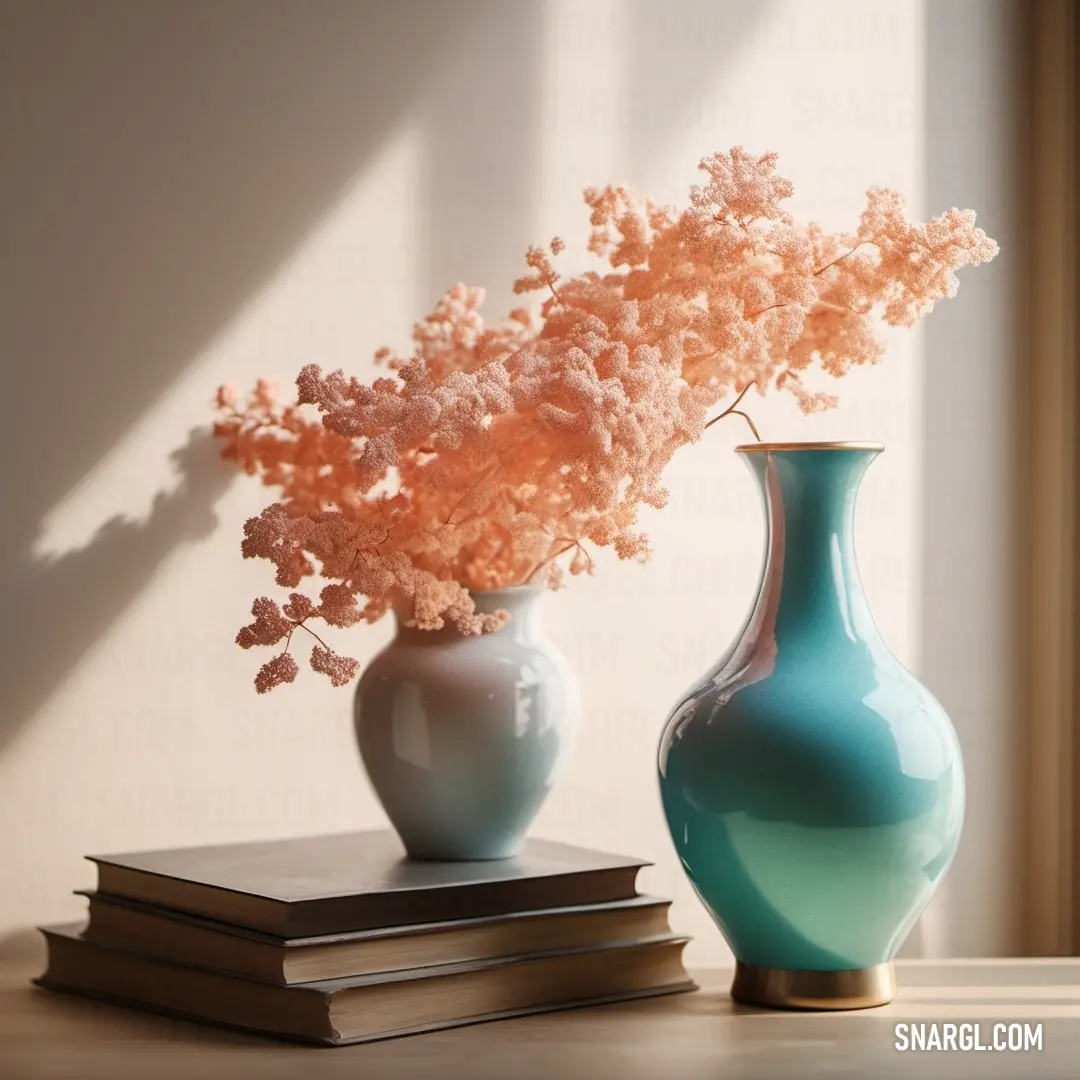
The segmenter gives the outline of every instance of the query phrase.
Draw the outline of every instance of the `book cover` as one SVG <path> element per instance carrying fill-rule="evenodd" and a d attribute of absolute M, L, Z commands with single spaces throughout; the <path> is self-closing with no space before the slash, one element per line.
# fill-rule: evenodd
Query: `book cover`
<path fill-rule="evenodd" d="M 83 923 L 42 928 L 50 950 L 47 970 L 36 983 L 46 989 L 71 992 L 131 1006 L 300 1041 L 344 1045 L 533 1013 L 692 990 L 697 988 L 682 966 L 681 954 L 687 939 L 672 935 L 615 945 L 475 963 L 462 963 L 348 979 L 328 980 L 296 986 L 276 986 L 151 958 L 131 951 L 96 944 L 82 937 Z"/>
<path fill-rule="evenodd" d="M 647 895 L 610 903 L 519 912 L 470 919 L 285 939 L 142 903 L 92 892 L 81 892 L 89 898 L 89 923 L 83 936 L 96 943 L 131 949 L 151 956 L 279 984 L 289 984 L 449 963 L 593 946 L 646 938 L 670 932 L 667 900 Z"/>
<path fill-rule="evenodd" d="M 644 860 L 607 854 L 552 841 L 530 839 L 516 858 L 473 862 L 410 861 L 393 831 L 371 831 L 301 838 L 89 857 L 98 866 L 98 891 L 285 937 L 334 933 L 628 899 L 636 895 L 636 876 Z"/>

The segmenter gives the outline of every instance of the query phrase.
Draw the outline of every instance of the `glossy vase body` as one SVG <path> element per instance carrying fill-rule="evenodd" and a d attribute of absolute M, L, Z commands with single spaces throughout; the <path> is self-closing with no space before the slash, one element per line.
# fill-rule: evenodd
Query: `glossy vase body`
<path fill-rule="evenodd" d="M 938 701 L 889 651 L 874 625 L 858 575 L 852 539 L 856 494 L 863 472 L 880 448 L 856 444 L 766 444 L 742 449 L 765 498 L 767 550 L 760 586 L 750 615 L 733 645 L 675 707 L 663 732 L 659 754 L 660 793 L 672 838 L 694 887 L 729 942 L 738 960 L 733 996 L 755 1004 L 840 1008 L 881 1004 L 893 995 L 892 959 L 940 882 L 957 848 L 963 819 L 964 781 L 960 751 L 953 727 Z"/>
<path fill-rule="evenodd" d="M 539 609 L 545 590 L 521 587 L 474 593 L 478 612 L 508 611 L 512 619 L 498 632 L 464 636 L 450 626 L 436 632 L 409 628 L 399 622 L 394 640 L 365 668 L 355 697 L 355 726 L 360 752 L 371 783 L 411 858 L 451 860 L 498 859 L 515 855 L 553 782 L 579 715 L 579 690 L 571 667 L 542 632 Z"/>

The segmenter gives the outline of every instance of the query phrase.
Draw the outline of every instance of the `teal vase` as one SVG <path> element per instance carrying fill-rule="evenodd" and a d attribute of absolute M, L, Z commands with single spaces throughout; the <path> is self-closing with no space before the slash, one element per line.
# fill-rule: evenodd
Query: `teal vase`
<path fill-rule="evenodd" d="M 737 957 L 732 997 L 756 1005 L 802 1008 L 853 1008 L 884 1004 L 895 994 L 894 956 L 944 876 L 959 843 L 964 807 L 964 774 L 958 741 L 947 715 L 929 691 L 890 653 L 872 619 L 858 573 L 853 538 L 856 496 L 862 475 L 882 447 L 858 442 L 740 446 L 763 495 L 767 528 L 765 564 L 751 612 L 732 646 L 677 704 L 666 723 L 659 751 L 659 781 L 666 819 L 683 867 Z"/>

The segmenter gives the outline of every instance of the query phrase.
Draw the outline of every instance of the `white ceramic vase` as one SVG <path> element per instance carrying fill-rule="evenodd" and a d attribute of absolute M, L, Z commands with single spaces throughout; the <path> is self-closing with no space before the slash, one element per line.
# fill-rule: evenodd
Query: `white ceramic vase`
<path fill-rule="evenodd" d="M 566 660 L 543 633 L 539 612 L 546 590 L 530 586 L 475 592 L 474 599 L 478 612 L 508 611 L 512 619 L 496 633 L 466 636 L 451 627 L 432 632 L 398 625 L 394 640 L 372 660 L 360 679 L 355 698 L 355 726 L 360 752 L 371 783 L 411 858 L 453 860 L 503 859 L 517 853 L 529 827 L 552 786 L 581 712 L 576 677 Z"/>

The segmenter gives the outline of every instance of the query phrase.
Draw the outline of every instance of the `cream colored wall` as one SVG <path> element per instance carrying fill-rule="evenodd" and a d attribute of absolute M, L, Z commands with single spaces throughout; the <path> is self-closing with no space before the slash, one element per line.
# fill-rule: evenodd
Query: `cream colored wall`
<path fill-rule="evenodd" d="M 922 498 L 924 552 L 918 669 L 951 714 L 964 751 L 968 784 L 965 835 L 949 874 L 922 921 L 922 944 L 925 954 L 973 956 L 1020 949 L 1022 777 L 1031 705 L 1019 698 L 1018 667 L 1023 651 L 1017 579 L 1020 521 L 1018 485 L 1027 452 L 1019 443 L 1018 403 L 1023 401 L 1030 343 L 1023 338 L 1018 300 L 1026 287 L 1024 222 L 1017 210 L 1027 152 L 1018 144 L 1017 91 L 1024 85 L 1013 0 L 954 0 L 927 6 L 927 101 L 941 104 L 927 113 L 926 196 L 929 205 L 946 206 L 961 202 L 975 206 L 1002 248 L 1002 256 L 968 277 L 955 300 L 943 305 L 925 328 Z"/>
<path fill-rule="evenodd" d="M 489 286 L 492 314 L 506 311 L 525 245 L 558 233 L 569 239 L 568 267 L 582 266 L 582 185 L 626 180 L 668 201 L 682 198 L 702 154 L 734 145 L 777 150 L 797 189 L 796 210 L 839 228 L 855 221 L 867 185 L 896 185 L 921 212 L 924 154 L 923 6 L 910 0 L 710 3 L 414 2 L 407 4 L 322 3 L 316 16 L 286 4 L 118 5 L 7 10 L 4 118 L 15 138 L 15 257 L 6 264 L 10 428 L 3 433 L 6 608 L 0 738 L 0 932 L 79 915 L 72 889 L 93 883 L 84 853 L 382 826 L 384 820 L 360 769 L 350 731 L 350 696 L 312 675 L 261 699 L 249 685 L 259 660 L 231 644 L 253 597 L 272 588 L 267 566 L 240 560 L 241 523 L 267 500 L 251 482 L 230 482 L 199 438 L 173 463 L 221 380 L 292 375 L 309 360 L 367 375 L 377 345 L 406 345 L 411 322 L 458 278 Z M 730 955 L 687 886 L 664 830 L 653 769 L 657 736 L 671 702 L 727 644 L 751 599 L 763 537 L 755 491 L 731 448 L 746 432 L 726 421 L 673 466 L 671 508 L 647 520 L 658 553 L 645 569 L 602 561 L 599 575 L 549 599 L 549 626 L 581 674 L 588 716 L 568 769 L 535 826 L 536 834 L 648 856 L 647 888 L 675 896 L 674 925 L 693 935 L 692 962 L 720 962 Z M 804 421 L 786 401 L 753 404 L 766 438 L 878 438 L 889 445 L 866 479 L 858 520 L 861 566 L 879 625 L 901 659 L 919 660 L 923 373 L 919 336 L 895 334 L 883 366 L 846 379 L 838 413 Z M 334 638 L 356 656 L 371 656 L 390 632 L 385 624 Z"/>

